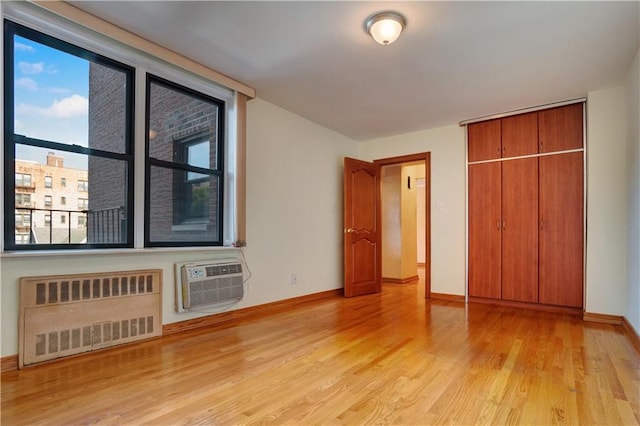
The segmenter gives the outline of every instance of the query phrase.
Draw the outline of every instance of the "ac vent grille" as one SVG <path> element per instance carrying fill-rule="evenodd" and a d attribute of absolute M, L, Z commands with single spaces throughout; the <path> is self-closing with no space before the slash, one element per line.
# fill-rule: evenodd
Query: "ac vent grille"
<path fill-rule="evenodd" d="M 90 274 L 40 277 L 25 277 L 20 280 L 19 367 L 75 354 L 132 342 L 161 335 L 161 270 L 145 270 Z"/>
<path fill-rule="evenodd" d="M 195 263 L 176 264 L 176 276 L 180 279 L 177 283 L 177 309 L 179 313 L 196 308 L 212 306 L 221 303 L 237 301 L 244 297 L 244 283 L 243 264 L 236 259 L 222 259 L 214 261 L 206 261 Z"/>

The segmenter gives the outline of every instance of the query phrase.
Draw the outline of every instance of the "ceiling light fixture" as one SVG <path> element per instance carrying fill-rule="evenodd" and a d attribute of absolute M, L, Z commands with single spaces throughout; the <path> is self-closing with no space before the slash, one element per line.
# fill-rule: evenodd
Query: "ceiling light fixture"
<path fill-rule="evenodd" d="M 395 12 L 386 11 L 386 12 L 376 13 L 365 20 L 365 29 L 377 43 L 384 45 L 392 44 L 400 35 L 406 24 L 406 19 L 401 15 Z"/>

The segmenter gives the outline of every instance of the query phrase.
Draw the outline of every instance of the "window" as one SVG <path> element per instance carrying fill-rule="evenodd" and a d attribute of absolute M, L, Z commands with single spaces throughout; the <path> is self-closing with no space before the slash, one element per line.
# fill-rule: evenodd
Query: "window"
<path fill-rule="evenodd" d="M 214 98 L 153 76 L 147 76 L 147 133 L 149 137 L 147 143 L 147 167 L 145 239 L 148 246 L 201 245 L 222 245 L 223 207 L 222 191 L 224 183 L 223 156 L 224 102 Z"/>
<path fill-rule="evenodd" d="M 31 187 L 32 185 L 31 174 L 15 173 L 15 183 L 16 187 Z"/>
<path fill-rule="evenodd" d="M 30 218 L 30 214 L 27 212 L 20 212 L 15 214 L 16 227 L 17 226 L 22 227 L 26 227 L 30 226 L 30 222 L 31 222 Z"/>
<path fill-rule="evenodd" d="M 5 215 L 18 207 L 31 206 L 30 194 L 18 194 L 16 188 L 31 185 L 31 176 L 18 171 L 26 167 L 35 168 L 46 174 L 47 167 L 55 167 L 59 173 L 73 173 L 84 196 L 78 202 L 78 210 L 88 210 L 90 203 L 93 209 L 88 217 L 83 215 L 83 233 L 73 231 L 74 242 L 69 241 L 68 232 L 49 232 L 37 227 L 33 227 L 34 237 L 30 243 L 16 247 L 16 223 L 5 219 L 5 248 L 10 249 L 44 248 L 133 247 L 133 223 L 127 219 L 133 216 L 133 151 L 132 147 L 134 72 L 132 68 L 90 51 L 9 21 L 4 20 L 4 83 L 5 139 L 4 161 L 5 177 L 16 175 L 5 187 L 5 193 L 15 193 L 15 200 L 5 198 Z M 51 214 L 46 212 L 52 207 L 53 195 L 39 195 L 36 184 L 35 195 L 44 199 L 44 206 L 34 206 L 33 216 L 51 227 Z M 44 174 L 44 188 L 53 189 L 53 175 Z M 59 178 L 60 187 L 66 187 L 68 175 Z M 43 68 L 41 73 L 29 69 L 29 64 Z M 102 214 L 114 209 L 118 211 L 118 216 Z M 60 224 L 57 212 L 52 231 Z M 66 199 L 62 196 L 60 204 L 66 205 Z M 89 181 L 95 190 L 89 193 Z M 91 227 L 85 222 L 90 221 L 95 220 Z M 53 152 L 56 162 L 52 164 Z"/>
<path fill-rule="evenodd" d="M 197 70 L 193 73 L 167 64 L 164 50 L 160 47 L 161 60 L 83 26 L 52 16 L 41 21 L 39 13 L 28 13 L 41 7 L 32 2 L 9 2 L 2 10 L 4 21 L 4 111 L 3 190 L 4 222 L 5 250 L 81 249 L 130 247 L 235 245 L 243 233 L 242 220 L 236 220 L 238 211 L 242 215 L 242 161 L 236 161 L 236 131 L 226 132 L 227 123 L 235 126 L 243 122 L 246 99 L 253 91 L 240 84 L 230 89 L 219 85 Z M 18 207 L 31 210 L 33 227 L 27 243 L 17 245 L 16 237 L 20 232 L 13 216 Z M 144 149 L 134 150 L 134 118 L 140 128 L 144 123 Z M 54 198 L 59 200 L 45 236 L 41 225 L 48 210 L 52 210 Z M 134 229 L 134 199 L 140 208 L 141 226 Z M 28 64 L 37 64 L 42 72 L 29 74 Z M 51 205 L 42 203 L 46 194 L 51 196 Z M 10 22 L 14 17 L 23 24 Z M 68 238 L 70 228 L 73 238 Z"/>
<path fill-rule="evenodd" d="M 31 205 L 31 196 L 32 195 L 28 194 L 17 193 L 15 196 L 15 203 L 16 207 L 30 207 Z"/>
<path fill-rule="evenodd" d="M 63 214 L 60 218 L 60 223 L 62 224 L 66 224 L 66 216 L 64 215 Z"/>
<path fill-rule="evenodd" d="M 17 233 L 16 232 L 16 236 L 15 240 L 16 244 L 25 244 L 29 243 L 29 234 Z"/>

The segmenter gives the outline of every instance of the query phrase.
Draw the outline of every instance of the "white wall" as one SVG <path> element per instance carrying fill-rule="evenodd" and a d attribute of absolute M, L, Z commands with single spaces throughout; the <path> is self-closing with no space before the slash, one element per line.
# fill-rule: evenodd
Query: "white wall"
<path fill-rule="evenodd" d="M 586 312 L 624 316 L 626 310 L 627 260 L 627 212 L 625 115 L 624 92 L 621 87 L 592 92 L 588 93 L 587 120 L 587 212 L 588 218 L 587 224 Z"/>
<path fill-rule="evenodd" d="M 249 282 L 250 288 L 244 299 L 234 309 L 251 306 L 342 287 L 342 160 L 344 156 L 357 156 L 357 143 L 347 138 L 256 98 L 248 103 L 247 144 L 247 236 L 246 258 L 253 274 Z M 132 251 L 122 254 L 69 254 L 57 256 L 0 257 L 1 285 L 1 357 L 17 354 L 18 282 L 20 276 L 159 268 L 163 270 L 163 324 L 194 318 L 202 314 L 177 314 L 174 310 L 174 262 L 224 257 L 230 250 L 212 249 L 185 251 L 155 249 Z M 289 284 L 291 272 L 298 275 L 298 283 L 295 287 Z"/>
<path fill-rule="evenodd" d="M 247 196 L 247 232 L 248 246 L 246 251 L 254 276 L 252 288 L 255 293 L 251 302 L 263 303 L 343 287 L 342 253 L 343 223 L 343 156 L 357 157 L 357 143 L 345 137 L 256 98 L 248 103 Z M 289 284 L 291 273 L 297 274 L 298 283 L 295 287 Z"/>
<path fill-rule="evenodd" d="M 627 303 L 626 318 L 640 334 L 640 64 L 640 48 L 627 75 L 625 90 L 627 114 L 627 168 L 628 202 L 628 254 L 627 258 L 628 270 Z"/>
<path fill-rule="evenodd" d="M 465 128 L 456 125 L 365 142 L 360 146 L 361 159 L 372 160 L 431 151 L 431 267 L 432 275 L 431 292 L 461 295 L 465 295 L 465 188 L 466 183 L 465 170 Z M 437 209 L 440 202 L 444 208 L 441 212 Z"/>

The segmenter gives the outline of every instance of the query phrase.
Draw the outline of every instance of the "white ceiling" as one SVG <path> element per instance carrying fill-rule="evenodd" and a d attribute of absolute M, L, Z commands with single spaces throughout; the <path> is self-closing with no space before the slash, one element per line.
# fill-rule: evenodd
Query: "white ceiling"
<path fill-rule="evenodd" d="M 353 139 L 361 141 L 453 124 L 461 120 L 585 96 L 587 92 L 621 84 L 640 43 L 640 2 L 546 2 L 452 2 L 240 1 L 71 1 L 75 6 L 256 88 L 257 96 Z M 377 44 L 363 31 L 363 22 L 371 13 L 393 9 L 407 18 L 407 29 L 396 43 L 385 47 Z"/>

